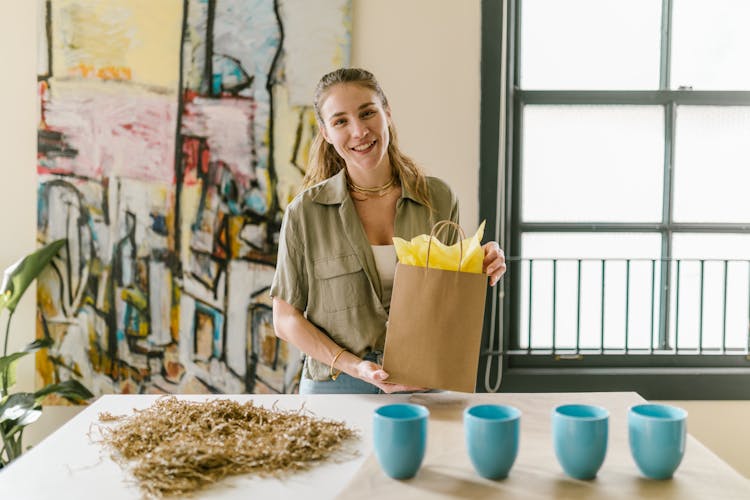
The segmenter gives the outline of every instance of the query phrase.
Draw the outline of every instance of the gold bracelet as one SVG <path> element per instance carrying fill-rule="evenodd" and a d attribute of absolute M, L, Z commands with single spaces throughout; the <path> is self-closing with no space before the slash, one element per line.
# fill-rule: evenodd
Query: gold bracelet
<path fill-rule="evenodd" d="M 331 380 L 335 381 L 341 373 L 341 370 L 338 370 L 338 371 L 334 373 L 334 366 L 339 357 L 346 351 L 346 348 L 341 348 L 334 356 L 330 366 L 330 376 Z"/>

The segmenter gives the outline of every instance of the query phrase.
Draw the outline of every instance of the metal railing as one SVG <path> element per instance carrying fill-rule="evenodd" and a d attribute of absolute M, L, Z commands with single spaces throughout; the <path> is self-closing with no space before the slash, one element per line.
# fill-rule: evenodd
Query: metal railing
<path fill-rule="evenodd" d="M 521 280 L 510 332 L 507 355 L 552 355 L 559 358 L 579 358 L 586 354 L 642 355 L 687 354 L 747 354 L 750 350 L 750 260 L 726 259 L 665 259 L 509 258 L 508 279 Z"/>

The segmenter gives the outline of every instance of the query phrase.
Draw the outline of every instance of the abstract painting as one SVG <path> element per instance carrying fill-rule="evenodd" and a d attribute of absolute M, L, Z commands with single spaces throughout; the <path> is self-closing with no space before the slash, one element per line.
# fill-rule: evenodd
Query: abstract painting
<path fill-rule="evenodd" d="M 42 384 L 77 377 L 94 393 L 229 393 L 294 391 L 300 365 L 300 352 L 274 337 L 269 287 L 273 276 L 281 217 L 300 185 L 316 125 L 311 103 L 315 83 L 326 72 L 349 63 L 351 0 L 40 0 L 38 70 L 39 119 L 38 146 L 38 242 L 68 238 L 64 249 L 38 281 L 37 336 L 50 335 L 55 345 L 37 356 L 37 374 Z"/>

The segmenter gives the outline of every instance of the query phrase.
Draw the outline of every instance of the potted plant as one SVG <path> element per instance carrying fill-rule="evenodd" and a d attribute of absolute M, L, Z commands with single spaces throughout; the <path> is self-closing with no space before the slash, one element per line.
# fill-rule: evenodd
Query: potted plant
<path fill-rule="evenodd" d="M 15 365 L 19 359 L 31 353 L 51 346 L 53 342 L 47 333 L 30 343 L 21 351 L 8 354 L 8 346 L 11 322 L 16 308 L 25 291 L 66 243 L 65 238 L 50 243 L 23 258 L 5 270 L 2 285 L 0 285 L 0 313 L 7 309 L 7 320 L 3 342 L 3 350 L 0 359 L 0 443 L 0 469 L 23 453 L 22 442 L 24 428 L 35 421 L 41 416 L 43 399 L 50 394 L 56 394 L 75 404 L 80 404 L 93 397 L 92 393 L 78 381 L 73 379 L 47 385 L 36 392 L 10 392 L 15 382 Z"/>

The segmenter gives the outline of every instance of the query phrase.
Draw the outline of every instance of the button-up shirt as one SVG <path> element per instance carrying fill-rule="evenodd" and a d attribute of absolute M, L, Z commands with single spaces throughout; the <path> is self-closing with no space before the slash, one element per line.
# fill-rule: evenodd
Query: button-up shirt
<path fill-rule="evenodd" d="M 385 339 L 387 315 L 383 302 L 383 289 L 370 244 L 348 191 L 345 174 L 343 170 L 330 178 L 301 192 L 287 207 L 281 227 L 276 271 L 270 291 L 271 296 L 280 298 L 304 313 L 307 319 L 340 346 L 361 357 L 372 351 L 382 351 Z M 432 211 L 417 199 L 402 185 L 402 196 L 397 200 L 394 235 L 408 240 L 420 234 L 429 234 L 433 225 L 438 221 L 448 219 L 458 223 L 458 204 L 455 195 L 444 182 L 429 176 L 427 182 Z M 329 378 L 330 369 L 328 365 L 307 356 L 303 376 L 316 380 L 325 380 Z"/>

